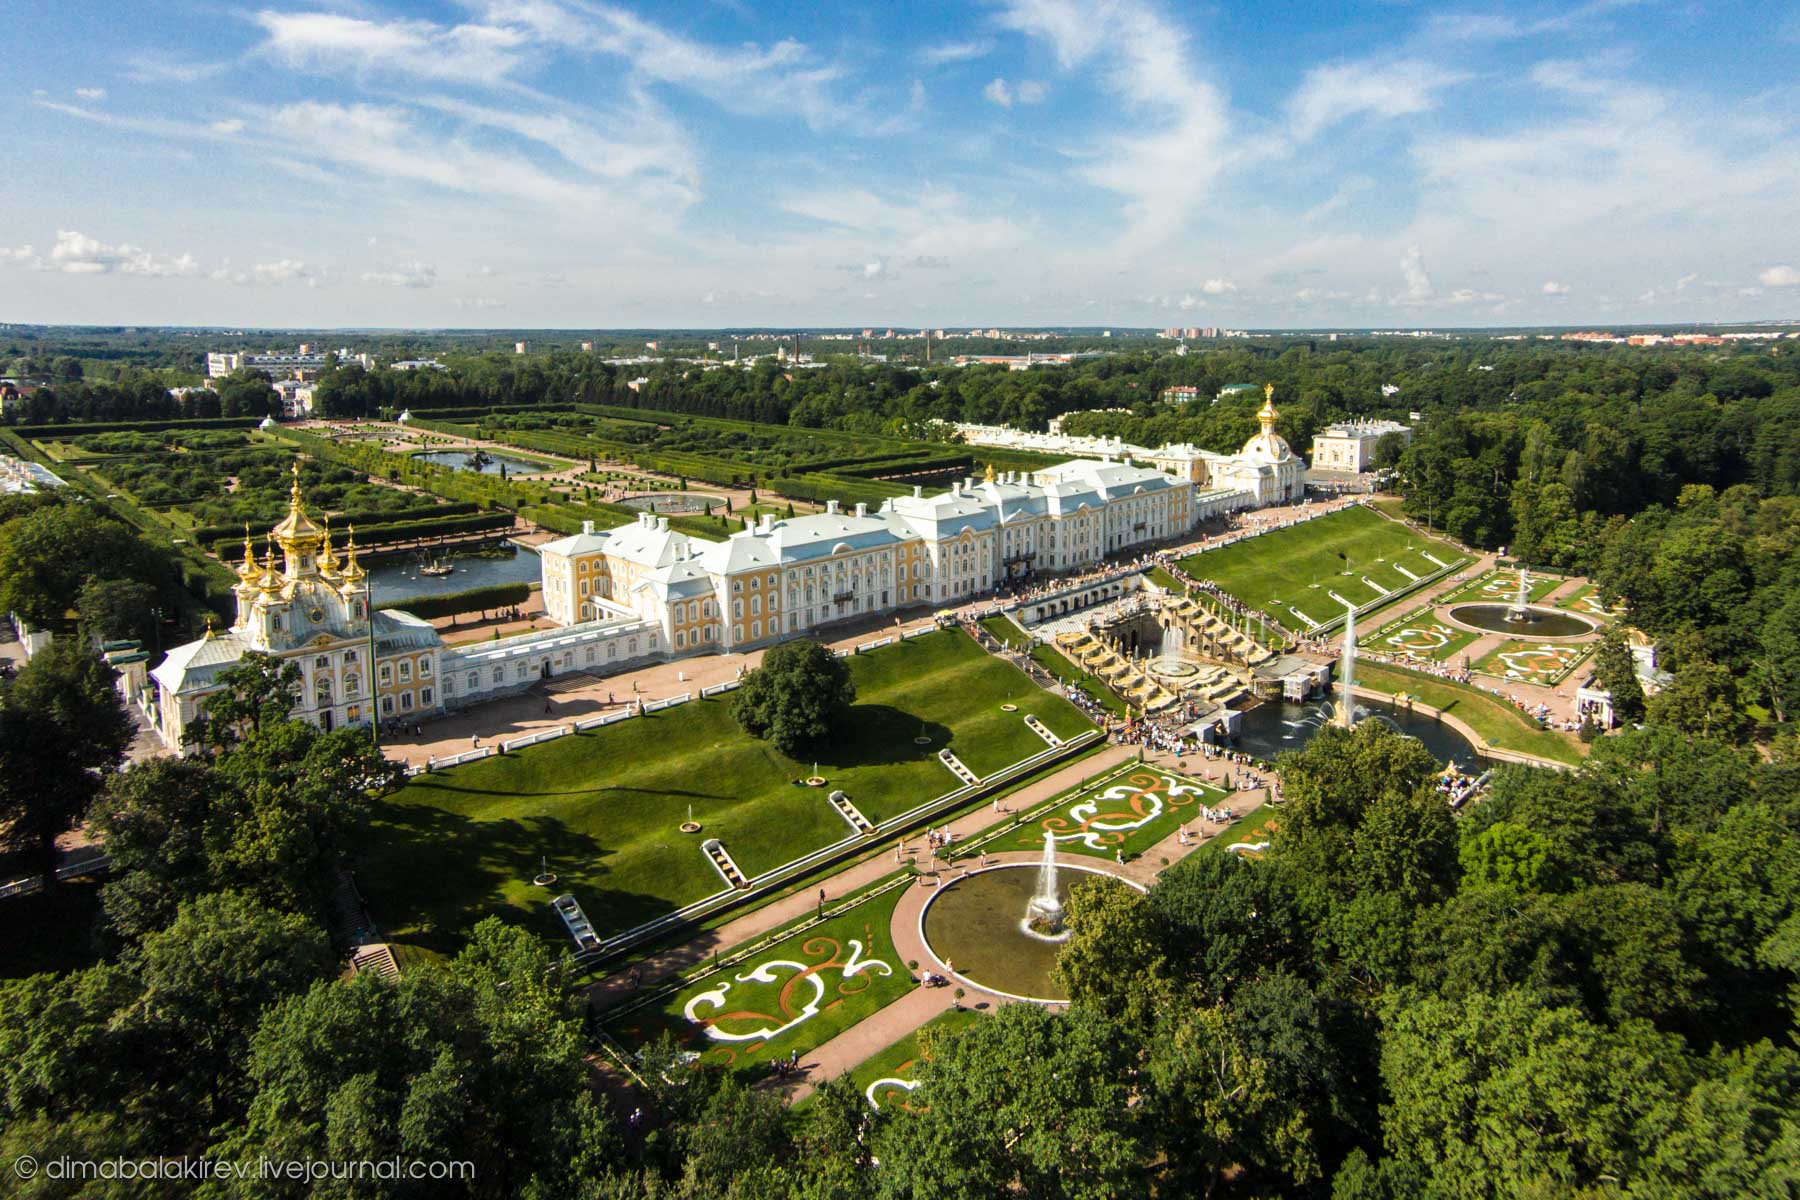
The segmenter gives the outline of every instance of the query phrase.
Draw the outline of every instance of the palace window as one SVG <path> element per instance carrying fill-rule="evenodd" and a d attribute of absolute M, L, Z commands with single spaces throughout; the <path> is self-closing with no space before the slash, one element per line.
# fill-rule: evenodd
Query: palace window
<path fill-rule="evenodd" d="M 360 675 L 354 671 L 345 675 L 344 684 L 346 696 L 356 696 L 360 691 Z"/>
<path fill-rule="evenodd" d="M 470 671 L 467 677 L 467 691 L 473 692 L 479 689 L 479 672 L 475 671 Z"/>
<path fill-rule="evenodd" d="M 411 710 L 413 707 L 413 695 L 411 691 L 403 691 L 400 695 L 400 706 L 403 711 Z"/>
<path fill-rule="evenodd" d="M 314 663 L 314 670 L 325 671 L 330 669 L 331 663 L 329 656 L 322 655 L 315 658 Z"/>
<path fill-rule="evenodd" d="M 402 659 L 398 664 L 398 668 L 399 678 L 402 683 L 407 683 L 411 681 L 412 675 L 412 665 L 411 660 Z"/>
<path fill-rule="evenodd" d="M 392 674 L 390 664 L 381 664 L 379 668 L 379 678 L 381 686 L 386 686 L 392 684 Z"/>
<path fill-rule="evenodd" d="M 433 703 L 433 690 L 429 687 L 425 687 L 420 690 L 420 702 L 421 706 L 428 707 Z"/>
<path fill-rule="evenodd" d="M 421 677 L 429 677 L 432 673 L 432 664 L 431 659 L 427 657 L 420 660 L 419 667 L 419 673 Z"/>

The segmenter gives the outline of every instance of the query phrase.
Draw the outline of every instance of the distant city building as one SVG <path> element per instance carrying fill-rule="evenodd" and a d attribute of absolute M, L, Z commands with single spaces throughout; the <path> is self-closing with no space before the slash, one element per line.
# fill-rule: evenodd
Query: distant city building
<path fill-rule="evenodd" d="M 1159 395 L 1162 402 L 1171 404 L 1192 403 L 1200 398 L 1201 390 L 1198 386 L 1188 385 L 1176 385 L 1164 389 Z"/>
<path fill-rule="evenodd" d="M 207 373 L 209 378 L 219 378 L 241 370 L 262 370 L 276 378 L 293 376 L 303 372 L 319 373 L 328 367 L 330 354 L 316 351 L 310 344 L 304 344 L 294 352 L 243 353 L 213 352 L 207 354 Z M 374 361 L 371 355 L 340 349 L 334 353 L 339 365 L 360 365 L 366 369 L 373 369 Z"/>
<path fill-rule="evenodd" d="M 272 385 L 280 398 L 283 417 L 287 419 L 304 419 L 311 416 L 313 410 L 316 385 L 312 382 L 293 379 L 276 380 Z"/>
<path fill-rule="evenodd" d="M 581 351 L 589 353 L 593 352 L 594 348 L 594 343 L 591 341 L 584 341 L 580 343 Z"/>
<path fill-rule="evenodd" d="M 409 359 L 396 361 L 390 364 L 392 369 L 399 371 L 432 370 L 442 371 L 447 369 L 441 362 L 435 359 Z"/>
<path fill-rule="evenodd" d="M 1374 449 L 1382 437 L 1389 434 L 1401 434 L 1409 443 L 1412 433 L 1411 428 L 1398 422 L 1383 420 L 1362 420 L 1335 424 L 1315 435 L 1312 450 L 1311 465 L 1314 470 L 1332 470 L 1362 473 L 1371 469 Z"/>
<path fill-rule="evenodd" d="M 515 355 L 525 355 L 528 350 L 528 341 L 517 341 L 515 344 Z"/>
<path fill-rule="evenodd" d="M 1235 383 L 1224 385 L 1217 393 L 1215 400 L 1221 400 L 1234 395 L 1253 392 L 1257 390 L 1257 385 L 1250 383 Z"/>

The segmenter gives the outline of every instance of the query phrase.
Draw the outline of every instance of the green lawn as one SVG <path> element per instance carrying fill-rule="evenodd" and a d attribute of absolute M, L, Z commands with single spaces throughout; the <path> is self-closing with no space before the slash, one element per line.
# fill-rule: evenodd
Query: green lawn
<path fill-rule="evenodd" d="M 1433 608 L 1429 606 L 1404 620 L 1385 627 L 1372 634 L 1359 635 L 1359 642 L 1365 647 L 1380 653 L 1406 655 L 1438 661 L 1449 661 L 1482 635 L 1449 625 L 1436 619 Z"/>
<path fill-rule="evenodd" d="M 1555 607 L 1572 611 L 1605 624 L 1610 623 L 1624 615 L 1623 609 L 1619 607 L 1609 609 L 1602 605 L 1598 598 L 1596 585 L 1589 583 L 1555 603 Z"/>
<path fill-rule="evenodd" d="M 1568 735 L 1544 729 L 1508 702 L 1470 686 L 1406 670 L 1360 661 L 1356 665 L 1356 685 L 1390 695 L 1405 693 L 1461 720 L 1492 746 L 1571 764 L 1581 761 L 1586 749 Z"/>
<path fill-rule="evenodd" d="M 717 837 L 747 876 L 758 875 L 849 835 L 849 827 L 820 790 L 793 783 L 814 770 L 743 734 L 731 718 L 729 693 L 418 778 L 381 806 L 356 863 L 359 882 L 390 939 L 453 953 L 473 923 L 492 913 L 566 938 L 547 902 L 562 891 L 572 893 L 601 934 L 616 933 L 722 890 L 724 884 L 700 848 L 703 839 Z M 859 694 L 844 734 L 817 766 L 872 821 L 879 822 L 960 786 L 936 756 L 947 745 L 973 772 L 986 777 L 1047 747 L 1022 721 L 1029 712 L 1064 739 L 1092 727 L 1078 710 L 983 651 L 961 631 L 943 631 L 854 657 L 850 663 Z M 559 879 L 551 890 L 530 884 L 543 858 Z M 679 833 L 690 809 L 703 834 Z"/>
<path fill-rule="evenodd" d="M 1113 859 L 1121 852 L 1128 859 L 1143 853 L 1175 832 L 1184 823 L 1197 825 L 1199 808 L 1219 806 L 1227 796 L 1223 790 L 1194 779 L 1140 764 L 1116 773 L 1091 786 L 1070 793 L 1034 813 L 1031 820 L 982 848 L 993 851 L 1036 850 L 1042 847 L 1046 830 L 1058 835 L 1058 853 Z"/>
<path fill-rule="evenodd" d="M 1274 831 L 1271 827 L 1279 824 L 1280 809 L 1266 802 L 1262 807 L 1235 822 L 1205 843 L 1198 852 L 1225 852 L 1231 845 L 1269 840 Z"/>
<path fill-rule="evenodd" d="M 1012 648 L 1023 648 L 1031 644 L 1033 638 L 1008 616 L 1000 615 L 982 619 L 979 623 L 982 628 L 1003 644 Z"/>
<path fill-rule="evenodd" d="M 629 1049 L 646 1045 L 666 1031 L 706 1061 L 756 1073 L 766 1073 L 770 1059 L 798 1050 L 802 1056 L 915 988 L 908 965 L 897 957 L 889 936 L 893 911 L 909 884 L 892 889 L 718 971 L 700 975 L 664 1002 L 620 1015 L 607 1023 L 606 1031 Z"/>
<path fill-rule="evenodd" d="M 1160 566 L 1152 566 L 1146 573 L 1151 582 L 1177 596 L 1185 595 L 1187 591 L 1187 585 L 1178 580 L 1167 570 Z"/>
<path fill-rule="evenodd" d="M 1468 557 L 1451 543 L 1423 536 L 1364 507 L 1352 507 L 1320 518 L 1185 558 L 1179 564 L 1192 577 L 1210 579 L 1249 605 L 1267 611 L 1272 617 L 1295 625 L 1294 609 L 1321 623 L 1343 616 L 1344 606 L 1331 592 L 1361 606 L 1380 600 L 1383 595 L 1413 585 L 1405 571 L 1420 579 Z M 1340 552 L 1348 556 L 1351 574 L 1345 575 L 1345 561 L 1338 557 Z M 1380 585 L 1380 590 L 1364 582 L 1364 577 Z"/>
<path fill-rule="evenodd" d="M 879 1080 L 915 1080 L 920 1055 L 922 1035 L 936 1036 L 965 1028 L 985 1018 L 981 1011 L 971 1008 L 954 1008 L 944 1012 L 865 1061 L 847 1074 L 859 1093 L 867 1097 L 869 1088 Z M 873 1102 L 882 1106 L 905 1106 L 907 1090 L 890 1084 L 876 1091 Z"/>
<path fill-rule="evenodd" d="M 1535 642 L 1528 640 L 1506 640 L 1473 665 L 1475 670 L 1505 679 L 1551 686 L 1561 682 L 1592 650 L 1592 644 Z"/>
<path fill-rule="evenodd" d="M 1071 682 L 1080 690 L 1096 701 L 1109 712 L 1122 717 L 1129 714 L 1128 704 L 1103 682 L 1082 668 L 1051 645 L 1042 644 L 1033 648 L 1030 654 L 1031 659 L 1059 680 Z"/>
<path fill-rule="evenodd" d="M 1518 574 L 1516 569 L 1494 569 L 1470 580 L 1441 599 L 1440 603 L 1454 602 L 1507 603 L 1516 601 L 1518 592 Z M 1559 577 L 1534 574 L 1527 572 L 1527 599 L 1535 604 L 1568 581 Z"/>

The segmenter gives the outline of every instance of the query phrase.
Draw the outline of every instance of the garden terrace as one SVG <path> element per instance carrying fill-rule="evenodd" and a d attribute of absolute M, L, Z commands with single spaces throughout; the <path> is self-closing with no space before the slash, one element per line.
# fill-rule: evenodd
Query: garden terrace
<path fill-rule="evenodd" d="M 1375 605 L 1469 558 L 1452 543 L 1425 536 L 1362 506 L 1352 507 L 1181 559 L 1180 566 L 1193 578 L 1211 580 L 1251 607 L 1261 609 L 1277 621 L 1304 634 L 1308 626 L 1294 618 L 1295 609 L 1320 626 L 1343 617 L 1346 607 L 1332 592 L 1361 607 Z M 1346 564 L 1340 553 L 1348 556 L 1350 574 L 1345 574 Z"/>
<path fill-rule="evenodd" d="M 1046 749 L 1022 719 L 1029 713 L 1064 740 L 1092 727 L 1067 701 L 1039 689 L 1013 667 L 982 652 L 966 634 L 952 630 L 910 639 L 849 660 L 859 695 L 842 731 L 816 763 L 792 760 L 738 730 L 727 693 L 418 778 L 381 805 L 358 863 L 359 881 L 390 937 L 448 952 L 480 918 L 495 913 L 560 937 L 544 891 L 530 884 L 544 858 L 603 935 L 618 933 L 722 890 L 721 881 L 699 844 L 717 837 L 745 874 L 753 877 L 843 839 L 850 830 L 826 796 L 840 788 L 872 823 L 895 817 L 960 786 L 937 756 L 945 747 L 983 778 Z M 826 790 L 796 785 L 816 767 L 830 783 Z M 700 837 L 678 832 L 691 806 Z"/>

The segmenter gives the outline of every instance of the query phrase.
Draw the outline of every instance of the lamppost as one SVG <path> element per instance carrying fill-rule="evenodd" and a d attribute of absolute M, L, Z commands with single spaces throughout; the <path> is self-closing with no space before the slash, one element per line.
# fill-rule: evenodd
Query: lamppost
<path fill-rule="evenodd" d="M 371 575 L 365 577 L 366 595 L 365 599 L 368 630 L 368 656 L 367 673 L 370 683 L 370 714 L 371 744 L 378 752 L 380 748 L 379 722 L 380 718 L 375 619 L 374 583 Z M 353 526 L 350 537 L 354 537 Z"/>

